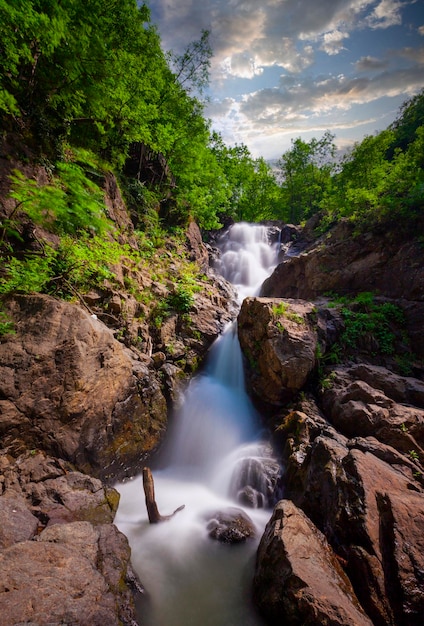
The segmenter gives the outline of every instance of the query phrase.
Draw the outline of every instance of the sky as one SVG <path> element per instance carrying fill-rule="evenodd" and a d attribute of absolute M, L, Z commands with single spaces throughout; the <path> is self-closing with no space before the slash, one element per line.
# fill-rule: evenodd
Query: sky
<path fill-rule="evenodd" d="M 401 104 L 424 88 L 424 0 L 148 0 L 152 21 L 159 29 L 163 50 L 181 54 L 191 42 L 199 40 L 204 29 L 209 30 L 213 53 L 205 117 L 211 119 L 213 129 L 219 131 L 227 145 L 246 144 L 254 158 L 277 159 L 291 146 L 291 141 L 299 137 L 306 141 L 319 138 L 328 130 L 334 134 L 337 147 L 342 151 L 363 137 L 384 130 L 397 117 Z"/>

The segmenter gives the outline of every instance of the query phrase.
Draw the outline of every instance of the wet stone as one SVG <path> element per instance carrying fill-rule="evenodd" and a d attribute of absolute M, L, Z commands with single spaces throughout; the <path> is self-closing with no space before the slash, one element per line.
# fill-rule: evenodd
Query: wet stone
<path fill-rule="evenodd" d="M 211 512 L 205 515 L 205 519 L 208 521 L 207 526 L 208 533 L 211 538 L 224 543 L 239 543 L 251 538 L 255 537 L 256 533 L 255 525 L 248 515 L 241 509 L 234 507 L 230 507 L 220 511 Z"/>

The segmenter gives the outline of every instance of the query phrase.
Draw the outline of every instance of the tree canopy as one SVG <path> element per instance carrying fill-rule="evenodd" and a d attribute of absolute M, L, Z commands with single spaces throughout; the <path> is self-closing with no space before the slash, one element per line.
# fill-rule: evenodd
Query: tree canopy
<path fill-rule="evenodd" d="M 299 139 L 293 140 L 291 149 L 285 152 L 278 162 L 281 189 L 279 214 L 285 221 L 300 223 L 319 211 L 325 216 L 323 222 L 329 225 L 343 217 L 354 221 L 363 227 L 379 222 L 393 219 L 414 220 L 422 211 L 424 204 L 424 152 L 423 148 L 424 122 L 424 90 L 404 103 L 395 122 L 386 130 L 366 137 L 360 142 L 355 143 L 349 151 L 337 160 L 333 134 L 326 132 L 320 140 L 313 138 L 309 143 Z"/>
<path fill-rule="evenodd" d="M 181 223 L 193 216 L 204 229 L 216 228 L 226 218 L 254 221 L 277 219 L 298 223 L 323 210 L 328 223 L 343 216 L 360 221 L 378 220 L 399 214 L 414 216 L 423 206 L 423 149 L 424 91 L 404 103 L 395 122 L 384 132 L 368 137 L 354 146 L 342 159 L 336 160 L 335 137 L 328 131 L 320 138 L 307 142 L 299 138 L 293 140 L 290 149 L 283 153 L 274 169 L 262 158 L 253 158 L 245 145 L 226 146 L 218 132 L 211 132 L 210 123 L 204 116 L 203 94 L 207 86 L 212 52 L 208 31 L 203 31 L 197 41 L 189 43 L 182 54 L 164 54 L 158 32 L 151 22 L 148 7 L 133 0 L 5 0 L 0 0 L 0 120 L 3 132 L 18 132 L 26 143 L 54 165 L 65 162 L 75 150 L 90 150 L 120 172 L 131 145 L 138 142 L 163 155 L 173 175 L 172 202 L 168 202 L 163 217 L 173 223 Z M 65 172 L 67 167 L 59 166 L 58 171 Z"/>

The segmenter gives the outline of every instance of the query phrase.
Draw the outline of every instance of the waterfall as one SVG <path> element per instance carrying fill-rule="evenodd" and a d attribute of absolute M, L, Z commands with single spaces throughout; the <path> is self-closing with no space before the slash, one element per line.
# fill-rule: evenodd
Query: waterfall
<path fill-rule="evenodd" d="M 164 468 L 154 472 L 156 499 L 160 510 L 165 514 L 185 503 L 185 508 L 168 522 L 149 526 L 145 507 L 141 476 L 116 486 L 122 496 L 115 522 L 128 538 L 132 549 L 132 564 L 147 589 L 149 601 L 142 608 L 142 623 L 146 626 L 259 626 L 262 622 L 251 606 L 249 595 L 254 556 L 259 538 L 270 515 L 271 495 L 279 469 L 269 447 L 259 440 L 259 418 L 245 390 L 242 357 L 235 322 L 227 327 L 211 348 L 205 371 L 192 380 L 177 415 L 173 418 L 162 464 Z M 265 226 L 238 223 L 229 228 L 216 243 L 221 252 L 215 269 L 235 285 L 241 302 L 244 297 L 257 294 L 264 279 L 269 275 L 277 261 L 278 247 L 269 245 Z M 222 545 L 208 537 L 205 519 L 208 512 L 223 510 L 230 506 L 242 507 L 257 527 L 257 539 L 238 546 Z"/>

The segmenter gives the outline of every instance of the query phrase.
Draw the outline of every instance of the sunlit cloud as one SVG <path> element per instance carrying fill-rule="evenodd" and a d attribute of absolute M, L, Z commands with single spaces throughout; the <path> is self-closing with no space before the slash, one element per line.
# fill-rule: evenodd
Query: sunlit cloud
<path fill-rule="evenodd" d="M 198 40 L 203 29 L 208 29 L 213 50 L 210 78 L 210 101 L 205 112 L 211 118 L 213 128 L 221 132 L 228 143 L 243 143 L 258 151 L 261 144 L 269 152 L 274 141 L 283 143 L 295 134 L 323 131 L 327 129 L 344 132 L 345 142 L 349 130 L 360 132 L 374 124 L 383 124 L 386 115 L 393 119 L 400 103 L 423 88 L 424 46 L 417 45 L 424 33 L 421 17 L 417 22 L 419 0 L 286 0 L 201 0 L 151 0 L 152 17 L 158 16 L 164 48 L 180 53 L 193 41 Z M 404 8 L 408 7 L 408 22 L 403 23 Z"/>
<path fill-rule="evenodd" d="M 367 18 L 367 22 L 370 27 L 375 29 L 380 28 L 387 28 L 392 26 L 401 24 L 402 20 L 401 13 L 404 3 L 397 0 L 381 0 L 371 13 Z"/>
<path fill-rule="evenodd" d="M 349 38 L 349 34 L 347 32 L 343 32 L 339 30 L 335 30 L 328 33 L 323 34 L 323 40 L 320 49 L 324 51 L 329 55 L 333 55 L 337 54 L 344 49 L 344 40 Z"/>
<path fill-rule="evenodd" d="M 252 127 L 260 128 L 261 132 L 268 132 L 269 128 L 277 129 L 288 128 L 293 129 L 295 123 L 307 119 L 312 120 L 321 116 L 338 114 L 336 126 L 340 126 L 340 114 L 348 111 L 355 105 L 364 105 L 375 101 L 383 97 L 405 96 L 414 94 L 422 84 L 421 72 L 417 70 L 400 70 L 390 73 L 384 72 L 372 79 L 366 77 L 349 79 L 344 76 L 333 77 L 323 81 L 305 80 L 289 87 L 290 89 L 281 88 L 267 89 L 250 94 L 241 102 L 239 110 Z"/>
<path fill-rule="evenodd" d="M 210 29 L 214 51 L 214 71 L 227 71 L 229 75 L 242 77 L 258 75 L 258 67 L 277 65 L 292 71 L 301 71 L 311 63 L 312 49 L 306 42 L 303 47 L 297 45 L 298 41 L 320 42 L 321 49 L 332 56 L 344 48 L 343 42 L 349 37 L 349 32 L 358 27 L 367 9 L 375 5 L 375 0 L 322 0 L 318 2 L 307 0 L 265 0 L 258 5 L 258 1 L 246 0 L 203 0 L 202 4 L 196 0 L 156 0 L 153 7 L 161 17 L 165 30 L 164 44 L 168 48 L 182 48 L 182 37 L 185 36 L 185 45 L 198 38 L 203 29 Z M 397 4 L 395 0 L 383 0 L 367 18 L 372 23 L 388 23 L 389 15 L 393 15 Z"/>

